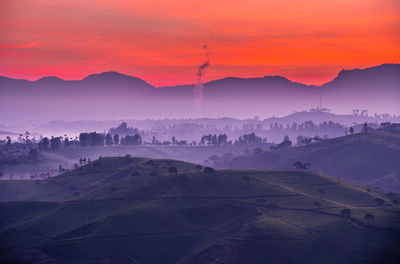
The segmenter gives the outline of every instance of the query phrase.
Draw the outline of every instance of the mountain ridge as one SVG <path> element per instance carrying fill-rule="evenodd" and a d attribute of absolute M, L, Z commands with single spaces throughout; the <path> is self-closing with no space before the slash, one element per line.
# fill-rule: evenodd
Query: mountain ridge
<path fill-rule="evenodd" d="M 202 95 L 202 107 L 196 109 L 193 104 L 195 84 L 156 87 L 139 78 L 115 72 L 106 72 L 90 75 L 81 80 L 63 80 L 57 77 L 45 77 L 35 81 L 18 80 L 0 76 L 0 91 L 3 95 L 0 99 L 0 104 L 14 115 L 9 115 L 4 111 L 0 113 L 0 120 L 31 119 L 26 113 L 28 112 L 36 116 L 38 120 L 52 120 L 61 118 L 76 119 L 121 118 L 164 118 L 169 117 L 180 118 L 209 116 L 214 117 L 229 116 L 243 118 L 251 116 L 284 115 L 288 113 L 288 109 L 285 105 L 290 105 L 289 111 L 299 111 L 315 107 L 323 96 L 324 107 L 332 109 L 337 112 L 350 113 L 355 109 L 366 109 L 373 113 L 383 113 L 400 114 L 400 106 L 397 98 L 400 98 L 400 64 L 385 64 L 362 70 L 343 70 L 335 79 L 321 86 L 309 85 L 293 81 L 281 76 L 269 76 L 250 78 L 231 77 L 205 82 Z M 57 105 L 57 109 L 61 109 L 61 115 L 49 110 L 51 104 Z M 72 102 L 80 107 L 71 107 Z M 68 100 L 59 100 L 62 96 Z"/>
<path fill-rule="evenodd" d="M 364 68 L 343 69 L 339 71 L 335 78 L 322 84 L 322 85 L 307 84 L 300 82 L 291 80 L 284 76 L 280 75 L 267 75 L 256 77 L 244 77 L 230 76 L 213 80 L 208 81 L 203 84 L 205 85 L 210 84 L 222 81 L 228 81 L 237 80 L 241 81 L 256 80 L 277 80 L 286 81 L 295 84 L 299 84 L 304 86 L 315 87 L 324 87 L 333 82 L 348 76 L 350 73 L 357 74 L 379 70 L 381 70 L 385 67 L 386 69 L 390 68 L 390 70 L 400 70 L 400 63 L 385 63 L 382 64 Z M 70 82 L 85 81 L 107 76 L 112 77 L 119 79 L 125 78 L 128 79 L 141 80 L 156 88 L 183 87 L 191 87 L 197 84 L 194 83 L 159 86 L 152 85 L 143 78 L 115 71 L 106 71 L 98 73 L 92 73 L 81 79 L 74 79 L 68 80 L 55 76 L 50 75 L 48 76 L 43 76 L 36 80 L 30 80 L 22 78 L 14 78 L 2 75 L 0 75 L 0 81 L 5 79 L 17 81 L 26 81 L 32 83 L 38 82 L 49 79 Z"/>

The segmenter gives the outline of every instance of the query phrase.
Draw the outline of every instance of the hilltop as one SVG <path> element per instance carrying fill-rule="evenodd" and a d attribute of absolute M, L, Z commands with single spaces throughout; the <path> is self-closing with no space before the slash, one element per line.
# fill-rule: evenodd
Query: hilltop
<path fill-rule="evenodd" d="M 73 262 L 120 263 L 326 263 L 395 263 L 399 256 L 397 249 L 400 235 L 398 202 L 399 196 L 366 189 L 329 177 L 308 172 L 292 171 L 248 171 L 226 170 L 205 173 L 193 164 L 170 160 L 153 160 L 141 158 L 122 157 L 118 158 L 102 158 L 78 169 L 39 183 L 27 184 L 22 181 L 6 181 L 2 187 L 9 199 L 21 200 L 0 203 L 1 240 L 0 259 L 9 263 L 46 262 L 69 263 Z M 171 166 L 177 168 L 177 173 L 167 171 Z M 20 196 L 10 197 L 18 188 Z M 45 194 L 51 187 L 54 192 Z M 30 197 L 23 194 L 32 193 Z"/>
<path fill-rule="evenodd" d="M 310 171 L 324 174 L 336 177 L 359 184 L 374 187 L 379 187 L 388 191 L 400 191 L 400 136 L 395 134 L 390 134 L 383 132 L 371 132 L 369 133 L 360 133 L 336 138 L 312 144 L 287 148 L 282 148 L 275 151 L 267 151 L 260 155 L 250 155 L 238 157 L 232 160 L 232 162 L 224 167 L 239 169 L 295 169 L 293 164 L 298 161 L 311 164 L 308 169 Z"/>

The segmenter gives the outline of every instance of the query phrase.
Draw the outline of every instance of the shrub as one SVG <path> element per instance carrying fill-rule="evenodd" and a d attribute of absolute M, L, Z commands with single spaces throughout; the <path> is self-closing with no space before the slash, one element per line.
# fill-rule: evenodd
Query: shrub
<path fill-rule="evenodd" d="M 134 171 L 134 173 L 133 171 L 131 175 L 135 177 L 140 176 L 140 173 L 136 171 Z"/>
<path fill-rule="evenodd" d="M 214 169 L 210 167 L 205 167 L 207 168 L 204 168 L 203 172 L 207 174 L 212 174 L 216 171 Z"/>
<path fill-rule="evenodd" d="M 378 206 L 382 206 L 384 204 L 384 200 L 380 198 L 378 198 L 374 199 L 374 200 Z"/>
<path fill-rule="evenodd" d="M 320 207 L 321 206 L 319 202 L 317 200 L 316 203 L 315 201 L 313 205 L 316 207 Z"/>
<path fill-rule="evenodd" d="M 341 215 L 346 218 L 351 218 L 351 210 L 346 208 L 346 209 L 341 210 Z"/>
<path fill-rule="evenodd" d="M 364 217 L 365 219 L 365 220 L 369 221 L 373 221 L 375 219 L 373 215 L 371 213 L 367 213 L 367 215 L 366 213 Z"/>
<path fill-rule="evenodd" d="M 171 175 L 177 175 L 178 173 L 178 171 L 176 167 L 169 167 L 168 169 L 168 173 Z"/>

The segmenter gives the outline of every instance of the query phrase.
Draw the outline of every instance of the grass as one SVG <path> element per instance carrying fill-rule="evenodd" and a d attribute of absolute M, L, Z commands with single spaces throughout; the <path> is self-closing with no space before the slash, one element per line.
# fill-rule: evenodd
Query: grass
<path fill-rule="evenodd" d="M 368 191 L 364 188 L 330 177 L 303 171 L 223 170 L 210 174 L 196 171 L 195 164 L 172 160 L 154 160 L 124 157 L 120 158 L 103 158 L 83 167 L 48 180 L 56 183 L 27 184 L 23 181 L 11 180 L 1 187 L 5 197 L 11 197 L 10 193 L 21 190 L 13 196 L 25 201 L 0 203 L 0 241 L 0 261 L 18 263 L 31 262 L 92 263 L 103 262 L 128 263 L 395 263 L 399 256 L 398 249 L 400 233 L 400 209 L 391 204 L 392 199 L 377 191 Z M 341 210 L 346 208 L 352 210 L 350 219 L 341 215 Z M 178 167 L 178 175 L 172 175 L 167 172 L 169 166 Z M 74 195 L 68 187 L 75 185 L 80 194 Z M 375 202 L 376 197 L 384 200 L 384 205 L 378 206 Z M 363 217 L 369 212 L 374 216 L 374 220 L 367 220 Z M 58 188 L 50 198 L 50 186 Z M 158 165 L 155 173 L 154 164 Z"/>
<path fill-rule="evenodd" d="M 238 169 L 273 169 L 280 170 L 295 169 L 293 164 L 298 161 L 312 163 L 308 170 L 318 173 L 336 177 L 365 186 L 379 187 L 384 190 L 397 192 L 400 191 L 400 149 L 400 136 L 383 133 L 373 132 L 366 134 L 354 134 L 304 146 L 298 146 L 265 153 L 259 156 L 248 155 L 237 159 L 230 165 L 231 168 Z"/>

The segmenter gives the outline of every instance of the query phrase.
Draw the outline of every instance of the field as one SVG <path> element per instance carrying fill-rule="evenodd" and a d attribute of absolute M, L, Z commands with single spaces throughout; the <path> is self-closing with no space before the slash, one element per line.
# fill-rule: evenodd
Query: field
<path fill-rule="evenodd" d="M 0 261 L 11 263 L 272 263 L 396 263 L 400 256 L 398 249 L 400 241 L 400 209 L 395 201 L 399 198 L 397 194 L 386 194 L 380 191 L 366 189 L 335 178 L 303 171 L 227 170 L 205 173 L 195 164 L 173 160 L 154 160 L 146 158 L 117 157 L 103 158 L 77 169 L 43 181 L 1 180 L 0 228 Z M 178 172 L 168 171 L 169 167 L 176 167 Z"/>

